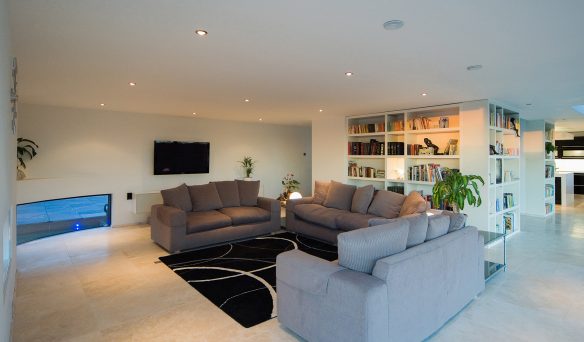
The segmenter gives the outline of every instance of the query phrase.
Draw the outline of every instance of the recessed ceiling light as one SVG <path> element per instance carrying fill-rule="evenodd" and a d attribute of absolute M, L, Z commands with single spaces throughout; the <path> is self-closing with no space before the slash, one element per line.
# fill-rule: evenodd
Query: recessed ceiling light
<path fill-rule="evenodd" d="M 199 36 L 205 36 L 209 33 L 208 32 L 204 30 L 199 29 L 194 32 Z"/>
<path fill-rule="evenodd" d="M 425 93 L 421 93 L 421 96 L 426 96 L 429 94 Z"/>
<path fill-rule="evenodd" d="M 390 20 L 384 23 L 383 25 L 384 29 L 389 30 L 397 30 L 403 27 L 404 26 L 404 22 L 401 20 L 397 20 Z"/>
<path fill-rule="evenodd" d="M 100 106 L 103 107 L 106 105 L 103 103 L 101 103 Z"/>
<path fill-rule="evenodd" d="M 249 101 L 250 103 L 250 99 L 246 99 L 248 98 L 244 99 L 244 102 L 248 103 Z"/>
<path fill-rule="evenodd" d="M 482 69 L 482 65 L 480 65 L 476 64 L 478 65 L 473 65 L 467 66 L 466 70 L 467 69 L 469 71 L 473 71 Z"/>
<path fill-rule="evenodd" d="M 261 118 L 259 118 L 259 121 L 263 121 L 263 119 Z"/>
<path fill-rule="evenodd" d="M 531 106 L 533 104 L 531 103 L 527 103 L 526 106 Z"/>
<path fill-rule="evenodd" d="M 349 77 L 353 76 L 353 72 L 347 71 L 349 72 L 345 72 L 345 75 Z"/>
<path fill-rule="evenodd" d="M 136 83 L 134 82 L 129 82 L 129 85 L 132 86 L 136 86 Z"/>
<path fill-rule="evenodd" d="M 197 115 L 197 113 L 195 112 L 193 112 L 192 115 Z"/>
<path fill-rule="evenodd" d="M 323 109 L 319 109 L 319 112 L 323 112 Z"/>

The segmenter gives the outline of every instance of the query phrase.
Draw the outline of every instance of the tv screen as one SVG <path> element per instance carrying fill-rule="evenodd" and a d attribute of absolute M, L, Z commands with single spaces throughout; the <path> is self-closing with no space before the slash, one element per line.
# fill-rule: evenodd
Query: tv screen
<path fill-rule="evenodd" d="M 181 174 L 194 174 L 209 173 L 209 158 L 210 144 L 207 142 L 190 142 L 168 141 L 154 141 L 154 175 Z"/>

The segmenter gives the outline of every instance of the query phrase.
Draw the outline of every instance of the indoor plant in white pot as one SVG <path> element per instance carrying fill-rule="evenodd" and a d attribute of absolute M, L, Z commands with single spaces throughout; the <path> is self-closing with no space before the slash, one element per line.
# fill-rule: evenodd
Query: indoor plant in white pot
<path fill-rule="evenodd" d="M 239 162 L 243 169 L 245 174 L 245 176 L 244 180 L 249 180 L 253 179 L 251 177 L 253 173 L 256 162 L 257 161 L 254 161 L 252 157 L 248 156 L 244 156 L 244 158 L 240 161 Z"/>
<path fill-rule="evenodd" d="M 452 207 L 454 212 L 459 212 L 464 209 L 465 202 L 472 206 L 480 206 L 482 202 L 478 185 L 479 180 L 484 186 L 484 182 L 481 176 L 473 175 L 463 175 L 458 171 L 446 169 L 446 175 L 443 180 L 437 181 L 433 188 L 432 201 L 435 207 L 439 207 L 441 203 L 445 201 Z"/>
<path fill-rule="evenodd" d="M 38 144 L 33 141 L 29 139 L 23 138 L 17 138 L 17 158 L 18 162 L 17 167 L 17 180 L 23 180 L 27 175 L 23 172 L 26 168 L 25 159 L 30 160 L 34 158 L 37 154 L 36 148 L 37 149 L 39 148 Z"/>

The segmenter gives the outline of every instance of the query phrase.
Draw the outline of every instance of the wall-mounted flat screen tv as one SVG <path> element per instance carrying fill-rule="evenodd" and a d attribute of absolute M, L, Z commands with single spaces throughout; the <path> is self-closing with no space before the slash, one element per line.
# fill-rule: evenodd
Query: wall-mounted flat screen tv
<path fill-rule="evenodd" d="M 154 175 L 183 174 L 196 174 L 209 173 L 209 162 L 210 146 L 209 142 L 192 142 L 170 141 L 154 141 Z"/>

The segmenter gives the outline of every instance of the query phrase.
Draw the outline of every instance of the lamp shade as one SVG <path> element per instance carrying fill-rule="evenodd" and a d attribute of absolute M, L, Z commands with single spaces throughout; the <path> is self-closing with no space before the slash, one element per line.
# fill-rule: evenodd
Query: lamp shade
<path fill-rule="evenodd" d="M 289 199 L 298 199 L 302 198 L 302 195 L 298 192 L 294 192 L 290 194 Z"/>

